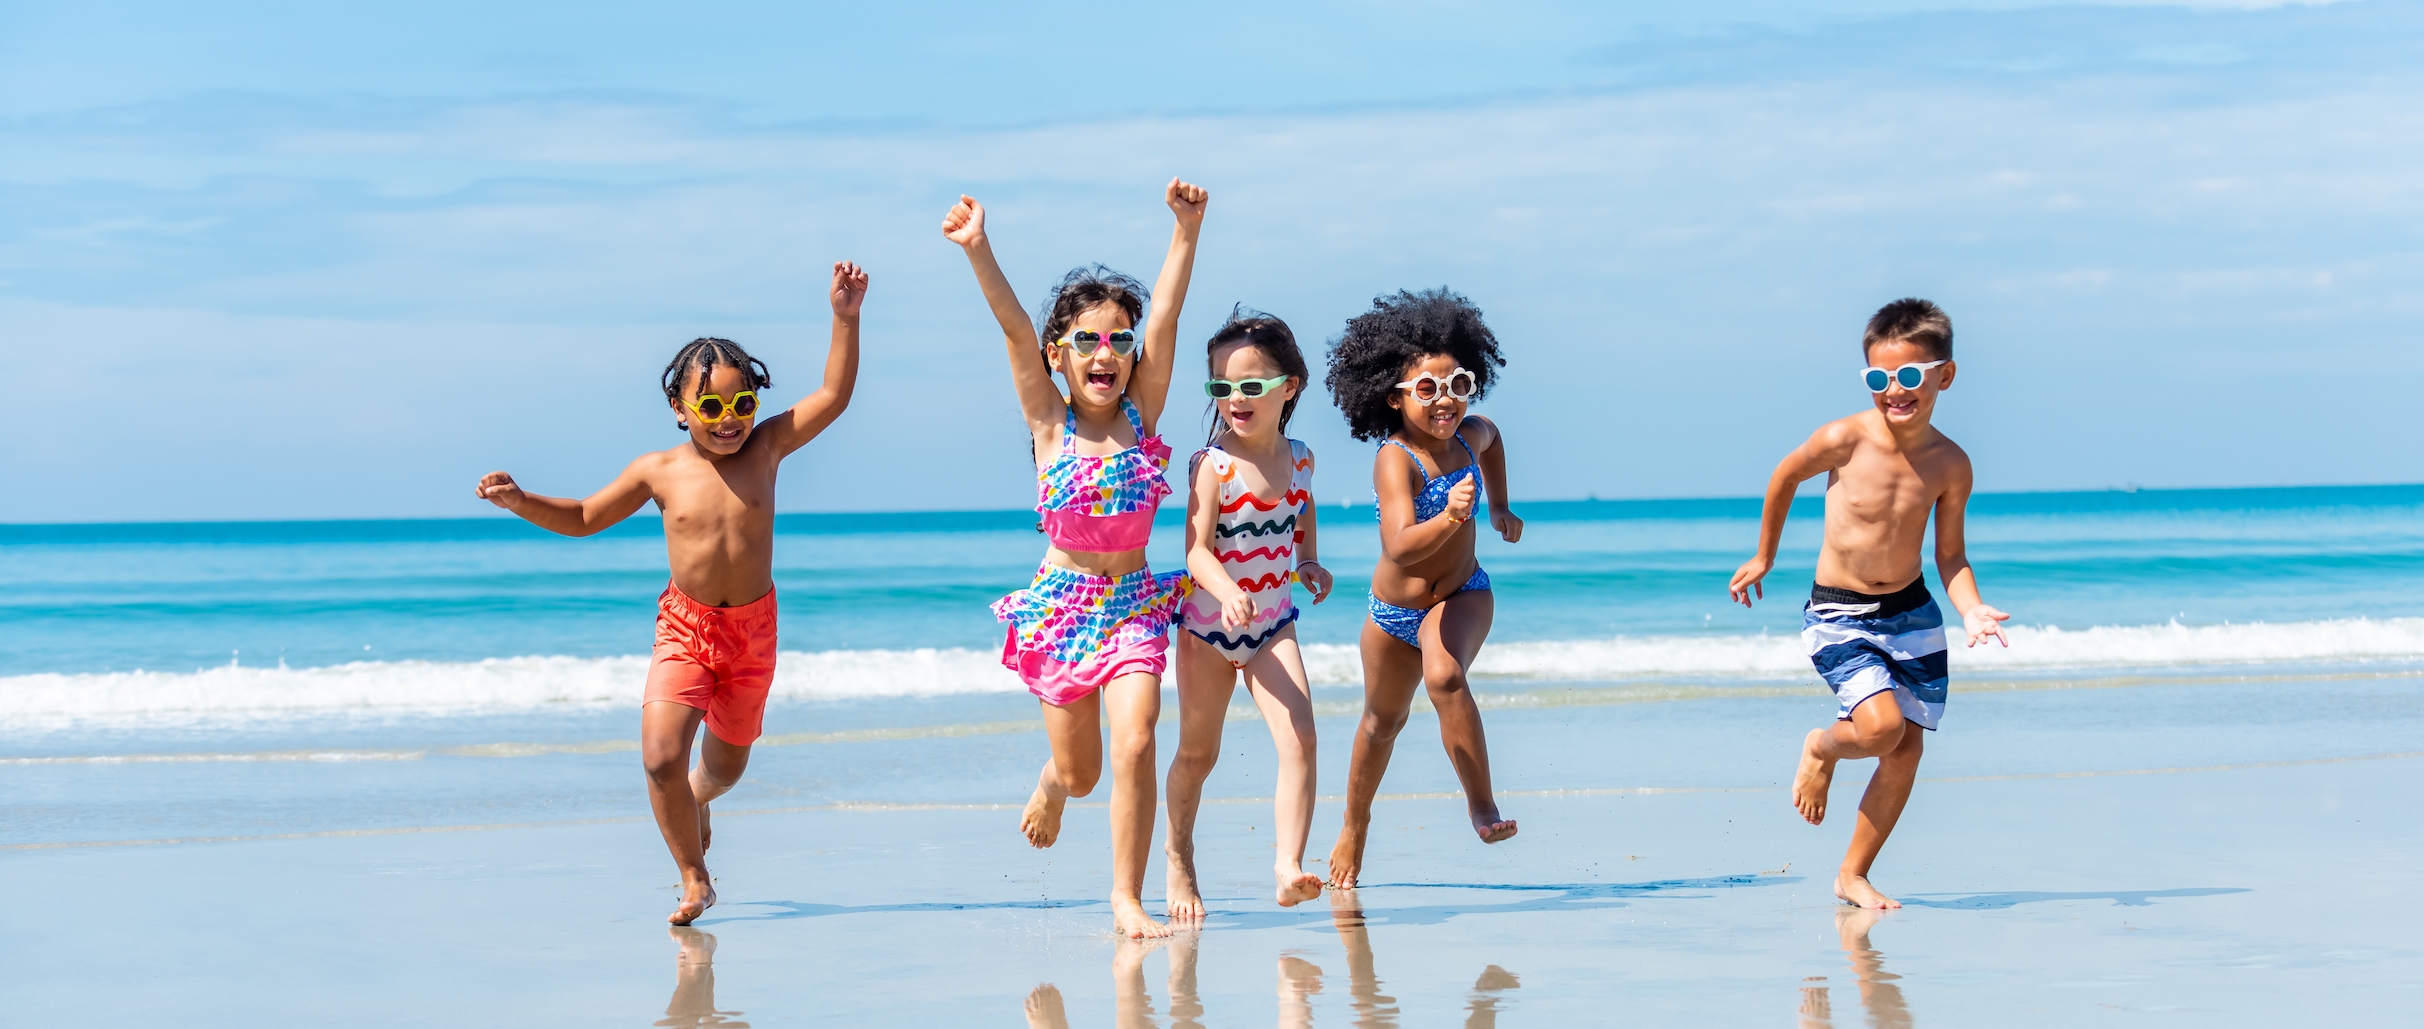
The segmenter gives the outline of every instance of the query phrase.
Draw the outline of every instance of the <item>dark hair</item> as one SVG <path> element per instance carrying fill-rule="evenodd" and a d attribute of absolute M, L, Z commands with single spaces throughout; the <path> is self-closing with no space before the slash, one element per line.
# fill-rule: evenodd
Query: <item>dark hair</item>
<path fill-rule="evenodd" d="M 766 366 L 731 340 L 703 336 L 686 344 L 666 366 L 661 381 L 668 400 L 680 401 L 693 382 L 703 383 L 715 367 L 724 366 L 736 368 L 745 376 L 752 391 L 771 386 L 771 378 Z"/>
<path fill-rule="evenodd" d="M 1072 269 L 1053 290 L 1041 312 L 1038 337 L 1041 355 L 1048 355 L 1050 346 L 1066 332 L 1071 322 L 1088 310 L 1107 305 L 1116 307 L 1126 314 L 1132 327 L 1140 328 L 1144 303 L 1150 298 L 1147 288 L 1137 280 L 1099 264 Z M 1144 351 L 1136 351 L 1140 363 Z M 1052 362 L 1045 356 L 1048 370 Z"/>
<path fill-rule="evenodd" d="M 1870 348 L 1883 343 L 1908 342 L 1924 348 L 1933 360 L 1951 360 L 1953 353 L 1953 329 L 1948 316 L 1934 303 L 1920 298 L 1903 298 L 1880 307 L 1867 324 L 1862 344 L 1864 360 Z"/>
<path fill-rule="evenodd" d="M 1310 383 L 1309 368 L 1291 330 L 1283 320 L 1263 312 L 1246 308 L 1240 304 L 1234 306 L 1229 318 L 1206 342 L 1207 367 L 1221 348 L 1234 344 L 1256 349 L 1286 374 L 1296 378 L 1299 384 L 1297 395 L 1284 403 L 1280 416 L 1280 430 L 1284 436 L 1293 413 Z M 1224 429 L 1225 423 L 1216 420 L 1207 438 L 1207 445 L 1211 444 Z"/>
<path fill-rule="evenodd" d="M 1401 416 L 1389 403 L 1407 366 L 1429 355 L 1449 355 L 1476 377 L 1475 402 L 1486 395 L 1494 380 L 1494 369 L 1506 365 L 1497 340 L 1482 319 L 1482 312 L 1468 300 L 1444 287 L 1415 293 L 1402 290 L 1392 296 L 1375 297 L 1372 309 L 1349 320 L 1344 334 L 1332 343 L 1326 381 L 1334 402 L 1348 420 L 1351 434 L 1358 440 L 1382 440 L 1402 426 Z"/>

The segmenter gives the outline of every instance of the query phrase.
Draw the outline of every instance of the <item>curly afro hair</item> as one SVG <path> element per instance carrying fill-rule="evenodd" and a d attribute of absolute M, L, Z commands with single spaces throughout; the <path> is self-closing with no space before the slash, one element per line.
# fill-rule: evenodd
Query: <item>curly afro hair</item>
<path fill-rule="evenodd" d="M 1448 355 L 1476 376 L 1475 402 L 1485 397 L 1495 380 L 1495 369 L 1506 365 L 1498 341 L 1483 321 L 1482 312 L 1466 298 L 1444 287 L 1420 292 L 1400 291 L 1392 296 L 1376 297 L 1371 310 L 1349 320 L 1344 334 L 1332 343 L 1325 382 L 1337 407 L 1348 419 L 1351 434 L 1360 441 L 1382 440 L 1402 426 L 1401 415 L 1389 403 L 1409 365 L 1431 355 Z"/>

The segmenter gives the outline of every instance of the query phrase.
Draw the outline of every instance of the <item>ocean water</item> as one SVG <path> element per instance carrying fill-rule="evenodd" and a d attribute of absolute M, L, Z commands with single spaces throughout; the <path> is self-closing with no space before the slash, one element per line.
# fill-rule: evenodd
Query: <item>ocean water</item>
<path fill-rule="evenodd" d="M 509 518 L 446 521 L 0 526 L 0 771 L 13 785 L 0 813 L 16 842 L 254 834 L 630 814 L 637 807 L 636 709 L 666 557 L 654 522 L 640 518 L 590 540 L 561 539 Z M 2260 704 L 2294 682 L 2405 705 L 2424 672 L 2424 486 L 1980 495 L 1970 509 L 1971 555 L 1988 601 L 2014 614 L 2013 647 L 1954 651 L 1955 730 L 1964 690 L 2053 696 L 2068 687 L 2147 687 L 2145 704 Z M 761 752 L 734 804 L 1017 801 L 1043 752 L 1033 702 L 995 660 L 1001 638 L 986 603 L 1027 580 L 1043 547 L 1027 511 L 781 516 L 775 553 L 784 653 Z M 1623 732 L 1631 705 L 1663 702 L 1791 705 L 1816 720 L 1831 710 L 1796 638 L 1821 520 L 1814 500 L 1797 505 L 1767 600 L 1750 610 L 1727 604 L 1725 581 L 1756 540 L 1756 500 L 1526 503 L 1524 543 L 1483 542 L 1499 606 L 1476 686 L 1492 707 Z M 1342 739 L 1360 678 L 1352 647 L 1378 542 L 1370 506 L 1322 507 L 1320 548 L 1340 590 L 1300 620 L 1328 739 Z M 1174 513 L 1151 544 L 1157 569 L 1180 565 Z"/>

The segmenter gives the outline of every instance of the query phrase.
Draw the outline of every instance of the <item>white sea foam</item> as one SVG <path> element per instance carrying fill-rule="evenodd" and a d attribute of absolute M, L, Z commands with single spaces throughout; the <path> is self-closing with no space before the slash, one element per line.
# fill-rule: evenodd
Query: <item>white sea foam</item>
<path fill-rule="evenodd" d="M 309 669 L 221 667 L 189 673 L 133 672 L 0 676 L 0 729 L 187 722 L 286 715 L 501 713 L 545 708 L 634 705 L 639 699 L 648 659 L 632 658 L 519 657 L 467 662 L 366 662 Z M 2424 617 L 2191 626 L 2176 624 L 2083 629 L 2014 627 L 2012 647 L 1951 648 L 1955 674 L 2026 674 L 2103 668 L 2176 669 L 2180 675 L 2207 674 L 2228 665 L 2399 662 L 2424 661 Z M 1619 681 L 1661 677 L 1768 682 L 1809 678 L 1811 669 L 1797 635 L 1675 635 L 1492 643 L 1483 652 L 1474 673 L 1483 680 Z M 1023 688 L 988 651 L 969 649 L 785 652 L 773 688 L 778 699 L 846 699 L 1020 692 Z M 1308 670 L 1317 685 L 1348 686 L 1361 681 L 1356 648 L 1339 644 L 1305 647 Z"/>

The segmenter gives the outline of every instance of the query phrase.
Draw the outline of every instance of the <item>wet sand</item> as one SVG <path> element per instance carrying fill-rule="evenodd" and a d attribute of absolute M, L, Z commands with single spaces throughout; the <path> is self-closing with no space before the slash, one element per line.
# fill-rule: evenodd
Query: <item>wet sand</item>
<path fill-rule="evenodd" d="M 1910 906 L 1878 917 L 1842 909 L 1828 891 L 1867 765 L 1845 766 L 1828 826 L 1802 826 L 1777 784 L 1679 789 L 1509 796 L 1523 835 L 1493 848 L 1473 842 L 1454 798 L 1404 798 L 1379 804 L 1365 888 L 1286 911 L 1269 902 L 1268 802 L 1209 803 L 1200 834 L 1210 918 L 1204 931 L 1145 946 L 1108 936 L 1106 832 L 1099 807 L 1073 810 L 1061 846 L 1038 855 L 1017 839 L 1014 806 L 819 810 L 720 815 L 714 861 L 723 902 L 690 932 L 667 929 L 674 879 L 651 825 L 635 821 L 196 844 L 6 850 L 0 857 L 15 890 L 0 958 L 0 1006 L 11 1024 L 783 1025 L 796 1023 L 1006 1025 L 1504 1025 L 1653 1024 L 1845 1026 L 2395 1024 L 2424 1018 L 2423 877 L 2424 757 L 2351 753 L 2158 770 L 2112 755 L 2090 767 L 1923 782 L 1875 880 Z M 1317 814 L 1314 855 L 1324 854 L 1339 809 L 1326 801 Z M 1147 903 L 1159 911 L 1159 859 Z"/>

